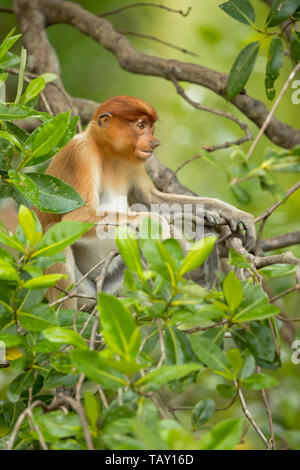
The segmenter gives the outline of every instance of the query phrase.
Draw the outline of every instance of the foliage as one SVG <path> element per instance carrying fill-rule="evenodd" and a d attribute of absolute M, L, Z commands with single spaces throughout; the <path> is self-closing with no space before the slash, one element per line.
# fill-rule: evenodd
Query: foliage
<path fill-rule="evenodd" d="M 208 237 L 194 245 L 190 252 L 184 255 L 178 242 L 173 239 L 162 241 L 121 233 L 117 241 L 118 248 L 127 266 L 123 291 L 120 299 L 100 292 L 96 313 L 60 309 L 60 301 L 51 307 L 45 297 L 47 288 L 54 285 L 63 275 L 44 275 L 43 270 L 64 259 L 61 251 L 90 229 L 91 225 L 77 222 L 60 222 L 43 235 L 35 212 L 28 210 L 32 205 L 41 210 L 56 213 L 70 212 L 84 203 L 74 189 L 63 182 L 41 172 L 27 172 L 27 168 L 46 162 L 75 135 L 77 119 L 66 113 L 54 117 L 37 109 L 38 98 L 47 83 L 56 77 L 43 75 L 32 80 L 23 93 L 17 93 L 15 102 L 0 104 L 1 197 L 13 197 L 19 204 L 19 226 L 15 236 L 0 226 L 0 242 L 4 245 L 0 252 L 0 340 L 6 349 L 0 376 L 0 446 L 5 448 L 20 415 L 29 407 L 32 411 L 31 421 L 25 414 L 14 443 L 14 449 L 41 448 L 40 432 L 48 448 L 74 450 L 90 448 L 83 428 L 86 423 L 95 449 L 234 449 L 240 442 L 247 423 L 241 412 L 233 419 L 229 413 L 220 423 L 215 402 L 209 395 L 195 403 L 183 424 L 166 416 L 166 406 L 160 395 L 182 394 L 192 387 L 199 389 L 202 377 L 207 373 L 215 382 L 215 390 L 227 407 L 236 402 L 239 394 L 254 393 L 279 385 L 276 376 L 281 364 L 278 349 L 278 308 L 273 305 L 258 282 L 258 273 L 252 270 L 248 260 L 232 250 L 230 254 L 230 264 L 248 271 L 248 279 L 240 281 L 233 271 L 220 279 L 219 288 L 208 290 L 186 279 L 186 274 L 202 265 L 209 255 L 216 241 L 214 237 Z M 233 174 L 240 182 L 256 177 L 264 189 L 279 191 L 268 171 L 299 171 L 299 151 L 298 147 L 288 151 L 270 151 L 260 168 L 251 167 L 240 148 L 232 152 Z M 270 9 L 264 35 L 272 37 L 267 67 L 266 90 L 269 99 L 274 95 L 274 84 L 282 65 L 282 34 L 268 31 L 290 17 L 292 22 L 299 15 L 297 2 L 287 2 L 283 13 Z M 260 43 L 254 42 L 244 48 L 233 66 L 228 85 L 228 98 L 232 99 L 244 86 L 254 66 Z M 5 83 L 8 67 L 20 64 L 19 89 L 23 90 L 22 59 L 8 50 L 19 37 L 10 33 L 0 47 L 0 80 Z M 224 11 L 240 22 L 255 27 L 255 13 L 250 1 L 231 1 L 221 6 Z M 52 401 L 61 387 L 80 391 L 77 409 L 70 407 L 67 412 Z M 277 265 L 260 270 L 265 277 L 281 277 L 295 271 L 288 266 Z M 30 118 L 38 118 L 42 124 L 30 135 L 11 121 Z M 243 203 L 252 197 L 234 181 L 232 185 L 235 197 Z M 287 431 L 285 439 L 292 448 L 299 448 L 299 431 Z M 100 321 L 93 351 L 90 342 L 99 315 Z M 147 233 L 148 223 L 145 219 L 140 234 Z M 295 58 L 298 54 L 296 44 L 292 42 Z"/>

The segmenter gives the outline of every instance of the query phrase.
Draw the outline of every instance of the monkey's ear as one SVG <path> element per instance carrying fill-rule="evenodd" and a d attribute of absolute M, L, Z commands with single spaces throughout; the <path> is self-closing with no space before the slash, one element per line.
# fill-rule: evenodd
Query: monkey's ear
<path fill-rule="evenodd" d="M 105 128 L 109 127 L 110 123 L 110 121 L 112 117 L 111 113 L 107 112 L 102 114 L 101 114 L 98 119 L 98 125 L 101 127 Z"/>

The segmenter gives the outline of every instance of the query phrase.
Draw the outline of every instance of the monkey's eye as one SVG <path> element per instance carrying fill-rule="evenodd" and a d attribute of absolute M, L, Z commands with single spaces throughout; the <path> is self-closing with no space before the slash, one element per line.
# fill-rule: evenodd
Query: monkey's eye
<path fill-rule="evenodd" d="M 144 121 L 141 121 L 137 123 L 137 127 L 141 129 L 145 129 L 146 126 Z"/>

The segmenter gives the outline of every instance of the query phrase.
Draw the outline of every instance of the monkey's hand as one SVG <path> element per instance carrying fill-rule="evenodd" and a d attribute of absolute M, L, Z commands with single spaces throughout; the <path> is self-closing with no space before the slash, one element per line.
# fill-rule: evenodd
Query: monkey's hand
<path fill-rule="evenodd" d="M 206 226 L 216 227 L 220 225 L 228 225 L 233 233 L 236 233 L 243 236 L 244 242 L 244 247 L 250 252 L 253 248 L 255 243 L 256 237 L 255 225 L 254 220 L 254 216 L 251 214 L 238 209 L 231 205 L 224 203 L 217 205 L 211 209 L 200 210 L 200 213 L 196 212 L 196 216 L 200 217 L 204 217 L 204 222 Z M 242 234 L 244 230 L 246 234 Z"/>

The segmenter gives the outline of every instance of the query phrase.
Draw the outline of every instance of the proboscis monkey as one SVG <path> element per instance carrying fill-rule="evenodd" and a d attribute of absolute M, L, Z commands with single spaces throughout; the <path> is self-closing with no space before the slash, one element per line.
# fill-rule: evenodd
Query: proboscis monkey
<path fill-rule="evenodd" d="M 86 130 L 73 138 L 53 159 L 49 166 L 47 173 L 56 177 L 73 186 L 81 196 L 85 203 L 83 207 L 66 214 L 60 215 L 38 212 L 44 231 L 59 220 L 73 220 L 96 223 L 94 227 L 70 248 L 66 250 L 66 265 L 53 265 L 51 272 L 67 272 L 69 279 L 60 281 L 63 288 L 79 279 L 108 254 L 115 246 L 114 236 L 117 214 L 117 224 L 128 224 L 138 228 L 146 214 L 166 227 L 167 222 L 164 216 L 158 214 L 129 210 L 133 203 L 145 206 L 147 211 L 154 205 L 175 205 L 181 210 L 186 204 L 191 205 L 193 216 L 204 219 L 206 225 L 217 227 L 226 223 L 233 232 L 245 229 L 245 247 L 250 250 L 255 240 L 254 220 L 253 216 L 217 199 L 168 194 L 159 191 L 154 185 L 143 166 L 160 142 L 154 138 L 154 124 L 158 117 L 156 112 L 151 105 L 140 99 L 129 96 L 118 96 L 108 99 L 99 106 Z M 118 255 L 111 264 L 103 286 L 104 291 L 116 293 L 121 287 L 124 264 Z M 95 281 L 100 271 L 93 271 L 81 285 L 78 293 L 95 297 L 97 288 Z M 49 293 L 49 300 L 53 301 L 61 294 L 53 287 Z M 70 299 L 66 307 L 77 308 L 77 299 Z M 188 247 L 187 242 L 181 240 L 182 247 Z"/>

